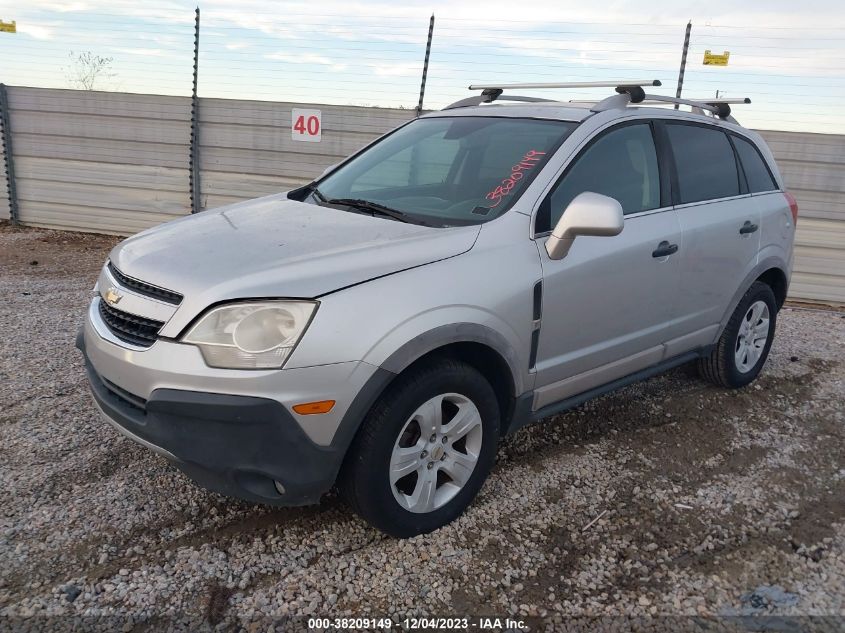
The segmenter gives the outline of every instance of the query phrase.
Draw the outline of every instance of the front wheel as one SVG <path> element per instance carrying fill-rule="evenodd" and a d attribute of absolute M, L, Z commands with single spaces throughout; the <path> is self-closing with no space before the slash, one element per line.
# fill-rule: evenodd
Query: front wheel
<path fill-rule="evenodd" d="M 437 529 L 457 518 L 471 502 L 484 482 L 494 462 L 499 433 L 500 413 L 496 396 L 489 382 L 473 366 L 451 359 L 439 359 L 400 375 L 376 404 L 364 422 L 351 448 L 339 481 L 339 488 L 354 510 L 372 525 L 393 536 L 408 537 Z"/>
<path fill-rule="evenodd" d="M 758 281 L 753 284 L 740 301 L 731 317 L 715 347 L 710 354 L 699 361 L 699 370 L 702 376 L 710 381 L 723 387 L 738 388 L 747 385 L 757 377 L 766 360 L 773 341 L 777 314 L 777 305 L 773 291 L 767 284 Z"/>

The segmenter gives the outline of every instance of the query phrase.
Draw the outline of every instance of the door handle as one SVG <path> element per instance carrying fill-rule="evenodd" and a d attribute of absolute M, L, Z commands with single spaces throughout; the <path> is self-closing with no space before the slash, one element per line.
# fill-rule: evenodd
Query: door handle
<path fill-rule="evenodd" d="M 656 258 L 665 257 L 673 254 L 677 252 L 679 248 L 677 244 L 671 244 L 666 240 L 660 242 L 656 250 L 652 251 L 652 257 Z"/>
<path fill-rule="evenodd" d="M 754 233 L 758 230 L 758 225 L 753 223 L 749 221 L 745 221 L 743 225 L 739 230 L 739 233 L 742 235 Z"/>

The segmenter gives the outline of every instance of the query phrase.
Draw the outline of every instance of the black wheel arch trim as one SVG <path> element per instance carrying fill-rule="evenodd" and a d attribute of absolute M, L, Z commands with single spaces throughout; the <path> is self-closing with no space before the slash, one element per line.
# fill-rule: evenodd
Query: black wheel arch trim
<path fill-rule="evenodd" d="M 489 347 L 503 358 L 508 367 L 515 396 L 524 392 L 523 375 L 519 371 L 521 362 L 516 352 L 502 334 L 487 326 L 469 322 L 461 322 L 438 326 L 413 338 L 393 352 L 379 367 L 395 374 L 399 374 L 417 360 L 429 353 L 454 343 L 477 343 Z"/>

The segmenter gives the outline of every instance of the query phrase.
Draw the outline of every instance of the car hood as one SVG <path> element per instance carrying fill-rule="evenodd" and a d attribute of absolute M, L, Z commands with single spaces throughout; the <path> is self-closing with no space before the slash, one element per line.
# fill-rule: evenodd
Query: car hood
<path fill-rule="evenodd" d="M 463 253 L 471 248 L 480 230 L 479 226 L 444 228 L 427 227 L 288 200 L 285 194 L 278 194 L 189 216 L 142 232 L 116 246 L 110 255 L 111 262 L 126 275 L 183 294 L 191 302 L 207 305 L 228 299 L 262 297 L 313 298 L 338 289 Z"/>

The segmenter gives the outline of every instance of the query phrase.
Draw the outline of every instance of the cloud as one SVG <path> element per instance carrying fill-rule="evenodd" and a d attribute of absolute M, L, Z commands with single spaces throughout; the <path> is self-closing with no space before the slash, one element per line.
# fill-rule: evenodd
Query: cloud
<path fill-rule="evenodd" d="M 172 57 L 173 55 L 172 51 L 168 51 L 163 49 L 149 48 L 115 48 L 114 51 L 130 55 L 148 56 L 157 57 Z"/>
<path fill-rule="evenodd" d="M 54 27 L 27 22 L 17 23 L 17 32 L 23 34 L 27 35 L 35 39 L 42 40 L 51 40 L 54 36 Z"/>
<path fill-rule="evenodd" d="M 294 64 L 313 64 L 327 66 L 333 70 L 338 71 L 342 71 L 346 69 L 348 65 L 341 63 L 337 63 L 331 59 L 321 55 L 308 53 L 300 54 L 291 54 L 278 52 L 264 55 L 265 59 L 284 62 Z"/>
<path fill-rule="evenodd" d="M 410 76 L 417 77 L 420 75 L 422 68 L 422 62 L 411 63 L 397 62 L 386 62 L 372 63 L 365 64 L 373 71 L 375 75 L 382 77 L 406 77 Z"/>

